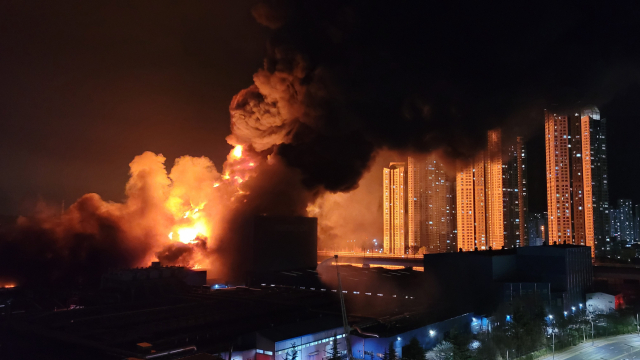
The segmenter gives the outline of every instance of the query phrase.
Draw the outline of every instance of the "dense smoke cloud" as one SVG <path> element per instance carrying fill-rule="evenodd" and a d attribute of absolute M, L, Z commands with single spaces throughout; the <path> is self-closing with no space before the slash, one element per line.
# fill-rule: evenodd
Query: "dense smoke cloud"
<path fill-rule="evenodd" d="M 440 148 L 450 157 L 470 156 L 485 143 L 486 131 L 496 127 L 518 125 L 519 136 L 539 125 L 542 108 L 553 103 L 599 103 L 630 81 L 638 80 L 638 67 L 629 61 L 636 52 L 621 44 L 628 37 L 620 21 L 603 22 L 603 14 L 593 7 L 565 7 L 561 5 L 533 4 L 520 8 L 514 5 L 469 4 L 463 7 L 421 2 L 381 3 L 366 1 L 278 1 L 259 2 L 253 13 L 259 22 L 275 29 L 268 45 L 264 67 L 254 75 L 254 85 L 238 94 L 231 105 L 232 135 L 227 139 L 233 144 L 251 145 L 258 151 L 273 149 L 287 164 L 300 170 L 308 189 L 322 188 L 331 191 L 347 191 L 356 187 L 375 150 L 384 147 L 425 152 Z M 632 80 L 611 82 L 612 76 L 619 81 L 621 68 Z M 610 49 L 615 49 L 617 56 L 611 56 Z"/>

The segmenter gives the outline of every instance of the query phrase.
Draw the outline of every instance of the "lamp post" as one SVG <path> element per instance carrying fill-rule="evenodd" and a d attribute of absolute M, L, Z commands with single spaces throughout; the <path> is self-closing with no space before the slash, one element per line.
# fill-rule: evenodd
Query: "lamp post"
<path fill-rule="evenodd" d="M 553 325 L 553 315 L 549 315 L 549 322 L 551 329 L 551 341 L 552 355 L 552 359 L 556 359 L 556 330 L 554 326 Z"/>

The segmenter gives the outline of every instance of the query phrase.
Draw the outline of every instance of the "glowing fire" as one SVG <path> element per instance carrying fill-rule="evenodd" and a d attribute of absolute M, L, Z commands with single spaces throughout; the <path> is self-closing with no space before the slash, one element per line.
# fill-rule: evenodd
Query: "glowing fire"
<path fill-rule="evenodd" d="M 180 242 L 184 244 L 203 244 L 208 246 L 214 233 L 214 217 L 215 209 L 207 207 L 208 201 L 218 193 L 222 196 L 228 196 L 232 199 L 248 193 L 240 187 L 246 181 L 255 174 L 255 168 L 258 164 L 260 159 L 254 156 L 252 152 L 245 150 L 242 145 L 236 145 L 230 152 L 223 167 L 223 173 L 204 185 L 198 181 L 197 186 L 202 186 L 200 192 L 190 187 L 183 191 L 172 192 L 165 203 L 166 208 L 173 215 L 174 221 L 168 230 L 167 237 L 171 242 Z M 206 259 L 196 256 L 197 264 L 190 263 L 191 268 L 201 268 L 206 267 Z M 191 178 L 192 174 L 188 173 L 187 177 Z M 200 251 L 198 246 L 196 252 Z"/>
<path fill-rule="evenodd" d="M 178 225 L 177 223 L 168 235 L 168 239 L 183 242 L 181 243 L 189 244 L 197 242 L 197 239 L 207 240 L 210 236 L 209 225 L 208 227 L 207 220 L 201 215 L 203 214 L 202 210 L 206 204 L 206 201 L 197 206 L 193 206 L 188 210 L 183 213 L 176 211 L 173 212 L 175 218 L 181 217 L 181 219 L 177 219 Z M 175 208 L 179 207 L 179 203 L 176 199 L 171 199 L 168 207 L 171 209 L 171 204 Z M 170 202 L 173 200 L 173 204 Z"/>
<path fill-rule="evenodd" d="M 242 153 L 243 149 L 242 145 L 239 145 L 235 146 L 231 153 L 234 158 L 237 159 L 241 158 L 242 157 Z"/>

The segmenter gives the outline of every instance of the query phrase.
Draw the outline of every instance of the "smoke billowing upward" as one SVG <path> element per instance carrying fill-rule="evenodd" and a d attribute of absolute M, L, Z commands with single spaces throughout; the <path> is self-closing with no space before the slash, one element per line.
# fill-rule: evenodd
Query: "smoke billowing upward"
<path fill-rule="evenodd" d="M 601 102 L 622 86 L 638 79 L 638 67 L 630 62 L 623 46 L 625 30 L 616 22 L 602 27 L 603 15 L 593 8 L 577 8 L 539 4 L 518 8 L 513 5 L 468 5 L 463 7 L 412 2 L 378 4 L 366 1 L 275 1 L 263 1 L 254 8 L 253 14 L 257 21 L 275 30 L 269 42 L 264 67 L 254 75 L 255 85 L 239 93 L 232 102 L 232 135 L 227 139 L 233 144 L 251 145 L 259 152 L 275 146 L 274 151 L 289 165 L 301 170 L 304 184 L 310 189 L 321 188 L 331 191 L 346 191 L 356 187 L 375 150 L 384 147 L 425 152 L 440 148 L 451 157 L 469 156 L 484 144 L 486 131 L 494 127 L 518 125 L 520 134 L 528 132 L 534 123 L 539 123 L 541 108 L 552 103 Z M 584 53 L 596 43 L 598 51 Z M 607 52 L 616 48 L 616 57 Z M 622 72 L 629 77 L 620 82 Z"/>

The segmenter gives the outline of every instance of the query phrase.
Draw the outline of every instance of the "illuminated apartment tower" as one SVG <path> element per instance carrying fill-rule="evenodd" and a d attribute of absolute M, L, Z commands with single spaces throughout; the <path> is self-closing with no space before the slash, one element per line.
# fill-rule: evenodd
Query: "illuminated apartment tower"
<path fill-rule="evenodd" d="M 575 236 L 574 243 L 592 247 L 592 257 L 605 256 L 610 247 L 610 219 L 608 197 L 608 189 L 606 147 L 606 120 L 600 118 L 599 110 L 595 107 L 589 107 L 571 116 L 572 174 L 572 185 L 574 209 L 573 224 Z"/>
<path fill-rule="evenodd" d="M 618 208 L 616 212 L 617 216 L 617 221 L 619 224 L 619 239 L 625 242 L 630 243 L 635 242 L 635 237 L 633 211 L 632 201 L 627 199 L 618 199 Z M 612 212 L 610 212 L 611 217 L 613 218 Z"/>
<path fill-rule="evenodd" d="M 599 257 L 605 256 L 610 249 L 609 226 L 610 226 L 609 213 L 608 175 L 606 149 L 606 120 L 601 118 L 597 107 L 584 108 L 581 113 L 582 133 L 582 159 L 585 170 L 584 174 L 585 200 L 591 195 L 591 203 L 587 203 L 585 215 L 587 234 L 589 236 L 589 213 L 592 211 L 593 224 L 593 239 L 595 246 L 594 256 Z M 590 164 L 590 170 L 586 165 Z M 592 204 L 591 211 L 588 208 Z"/>
<path fill-rule="evenodd" d="M 503 188 L 501 142 L 501 134 L 499 130 L 493 130 L 488 133 L 488 150 L 477 155 L 473 161 L 459 162 L 456 174 L 456 199 L 457 221 L 457 233 L 458 247 L 465 251 L 470 251 L 475 249 L 484 250 L 489 248 L 500 249 L 504 244 L 503 199 Z"/>
<path fill-rule="evenodd" d="M 451 251 L 456 251 L 455 236 L 455 197 L 452 193 L 452 183 L 446 173 L 443 163 L 433 154 L 426 157 L 409 157 L 407 175 L 408 180 L 407 189 L 407 210 L 408 218 L 407 225 L 408 243 L 414 251 L 421 247 L 425 248 L 427 253 L 437 253 Z"/>
<path fill-rule="evenodd" d="M 505 163 L 503 166 L 504 194 L 505 204 L 504 208 L 505 238 L 505 247 L 510 248 L 524 246 L 528 245 L 529 232 L 527 231 L 528 205 L 526 150 L 523 137 L 516 137 L 516 143 L 508 147 L 508 155 Z"/>
<path fill-rule="evenodd" d="M 407 188 L 408 220 L 408 243 L 410 247 L 421 247 L 421 241 L 422 206 L 423 186 L 421 176 L 421 162 L 412 157 L 408 157 L 408 184 Z"/>
<path fill-rule="evenodd" d="M 504 244 L 504 221 L 503 186 L 503 174 L 501 130 L 492 130 L 488 132 L 488 155 L 486 165 L 486 184 L 487 222 L 488 244 L 494 249 L 500 249 Z"/>
<path fill-rule="evenodd" d="M 616 238 L 618 238 L 620 234 L 620 227 L 618 214 L 618 210 L 612 208 L 611 210 L 610 208 L 610 237 L 611 239 Z"/>
<path fill-rule="evenodd" d="M 569 168 L 569 136 L 567 116 L 555 114 L 549 111 L 545 110 L 545 129 L 547 196 L 549 236 L 548 240 L 550 244 L 567 242 L 572 244 L 571 217 L 571 207 Z"/>
<path fill-rule="evenodd" d="M 446 182 L 446 191 L 447 195 L 446 206 L 446 226 L 445 224 L 447 235 L 445 252 L 454 252 L 458 251 L 457 244 L 457 225 L 456 194 L 455 177 L 453 180 L 448 179 Z"/>
<path fill-rule="evenodd" d="M 456 221 L 457 225 L 457 244 L 458 248 L 464 251 L 470 251 L 474 249 L 475 245 L 476 230 L 475 225 L 474 167 L 472 162 L 468 161 L 460 161 L 457 165 L 456 178 L 456 203 L 457 217 Z"/>
<path fill-rule="evenodd" d="M 634 205 L 634 233 L 634 241 L 638 242 L 639 241 L 640 241 L 640 205 Z"/>
<path fill-rule="evenodd" d="M 392 162 L 388 167 L 383 169 L 383 178 L 384 226 L 384 252 L 390 254 L 405 255 L 405 225 L 406 187 L 406 171 L 405 163 Z"/>
<path fill-rule="evenodd" d="M 582 245 L 587 245 L 587 239 L 585 217 L 585 201 L 584 196 L 585 192 L 584 179 L 584 165 L 582 160 L 583 148 L 582 150 L 581 119 L 579 112 L 574 115 L 568 115 L 571 129 L 570 143 L 571 153 L 571 177 L 572 201 L 573 205 L 572 212 L 573 238 L 573 244 Z"/>
<path fill-rule="evenodd" d="M 422 233 L 423 245 L 426 247 L 427 253 L 440 253 L 454 250 L 451 245 L 453 229 L 451 185 L 449 180 L 445 172 L 444 165 L 431 154 L 423 163 L 422 174 Z"/>

